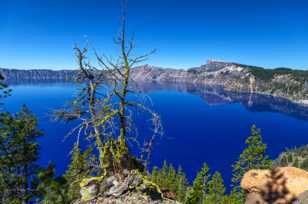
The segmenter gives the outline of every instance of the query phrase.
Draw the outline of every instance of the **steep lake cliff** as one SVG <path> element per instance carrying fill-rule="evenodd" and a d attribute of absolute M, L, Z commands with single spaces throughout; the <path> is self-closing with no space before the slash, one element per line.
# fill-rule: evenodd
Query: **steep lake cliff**
<path fill-rule="evenodd" d="M 162 68 L 148 65 L 139 66 L 132 69 L 131 80 L 140 83 L 146 82 L 167 83 L 187 83 L 197 85 L 221 86 L 226 90 L 241 93 L 257 93 L 264 94 L 286 98 L 295 102 L 303 104 L 308 104 L 308 71 L 299 70 L 295 70 L 287 68 L 265 69 L 265 68 L 230 62 L 213 61 L 209 60 L 207 64 L 185 70 L 179 69 Z M 28 70 L 6 69 L 0 69 L 0 73 L 4 76 L 7 83 L 26 83 L 49 82 L 53 82 L 74 81 L 78 71 L 64 69 L 59 71 L 39 69 Z M 108 80 L 108 75 L 106 72 L 106 83 Z"/>

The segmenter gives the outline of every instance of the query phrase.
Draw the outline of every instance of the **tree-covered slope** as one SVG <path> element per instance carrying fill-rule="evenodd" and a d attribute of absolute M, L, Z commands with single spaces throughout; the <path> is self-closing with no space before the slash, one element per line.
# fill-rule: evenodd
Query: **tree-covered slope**
<path fill-rule="evenodd" d="M 308 170 L 308 145 L 300 147 L 299 148 L 289 149 L 279 155 L 278 159 L 276 161 L 276 165 L 279 166 L 291 166 L 301 168 L 307 170 Z"/>

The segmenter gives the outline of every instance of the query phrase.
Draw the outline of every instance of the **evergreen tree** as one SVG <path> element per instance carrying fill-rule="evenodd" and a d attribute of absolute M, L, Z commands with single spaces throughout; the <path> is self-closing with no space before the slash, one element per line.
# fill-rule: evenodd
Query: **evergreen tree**
<path fill-rule="evenodd" d="M 68 182 L 67 181 L 63 176 L 57 177 L 55 175 L 55 167 L 53 164 L 49 164 L 47 168 L 45 169 L 40 169 L 37 176 L 33 181 L 33 183 L 36 188 L 36 202 L 34 203 L 49 204 L 70 204 L 72 200 L 70 199 L 72 198 L 69 194 Z"/>
<path fill-rule="evenodd" d="M 157 167 L 153 167 L 151 175 L 152 181 L 159 185 L 161 188 L 165 188 L 171 191 L 175 192 L 176 190 L 176 176 L 177 174 L 172 164 L 169 164 L 165 161 L 164 161 L 162 169 L 160 171 Z"/>
<path fill-rule="evenodd" d="M 172 164 L 169 164 L 168 168 L 167 181 L 167 186 L 166 186 L 170 191 L 175 192 L 176 190 L 176 185 L 175 180 L 176 176 L 176 172 Z"/>
<path fill-rule="evenodd" d="M 208 192 L 209 171 L 207 164 L 203 164 L 203 166 L 199 173 L 197 175 L 193 183 L 192 189 L 189 191 L 186 200 L 186 204 L 198 204 L 203 202 L 204 197 Z"/>
<path fill-rule="evenodd" d="M 36 160 L 38 159 L 39 147 L 36 141 L 38 137 L 42 136 L 42 132 L 37 129 L 37 119 L 32 114 L 26 106 L 23 106 L 20 112 L 14 115 L 6 112 L 0 114 L 0 203 L 29 203 L 33 197 L 33 191 L 30 181 L 35 175 L 38 168 L 35 164 Z"/>
<path fill-rule="evenodd" d="M 9 96 L 10 96 L 12 90 L 9 88 L 7 84 L 3 83 L 4 79 L 5 79 L 1 73 L 0 76 L 0 105 L 3 105 L 3 100 L 1 100 Z"/>
<path fill-rule="evenodd" d="M 308 170 L 308 158 L 306 158 L 306 160 L 305 158 L 301 164 L 301 168 L 307 170 Z"/>
<path fill-rule="evenodd" d="M 236 190 L 238 189 L 233 188 L 230 193 L 228 197 L 226 199 L 225 203 L 228 204 L 243 204 L 244 202 L 243 198 L 241 196 L 243 195 L 241 194 Z"/>
<path fill-rule="evenodd" d="M 293 163 L 293 156 L 294 155 L 290 154 L 288 155 L 288 159 L 287 159 L 289 163 Z"/>
<path fill-rule="evenodd" d="M 281 166 L 288 166 L 288 163 L 287 158 L 284 154 L 281 158 L 280 163 Z"/>
<path fill-rule="evenodd" d="M 206 203 L 216 204 L 220 204 L 224 202 L 225 200 L 225 192 L 226 188 L 225 188 L 221 174 L 219 172 L 215 172 L 212 177 L 210 181 L 208 183 L 208 193 L 205 204 Z"/>
<path fill-rule="evenodd" d="M 68 194 L 67 196 L 70 201 L 72 201 L 80 196 L 80 186 L 79 184 L 83 178 L 89 177 L 91 175 L 95 172 L 95 170 L 94 166 L 96 162 L 96 158 L 92 155 L 93 150 L 90 146 L 86 151 L 82 152 L 80 148 L 78 141 L 74 146 L 71 155 L 71 162 L 68 168 L 68 169 L 64 175 L 64 177 L 67 182 Z"/>
<path fill-rule="evenodd" d="M 176 191 L 176 199 L 181 202 L 184 202 L 185 200 L 186 195 L 187 191 L 188 182 L 185 174 L 181 166 L 179 166 L 177 172 L 175 179 Z"/>
<path fill-rule="evenodd" d="M 165 160 L 162 169 L 158 169 L 158 167 L 154 166 L 151 173 L 150 177 L 153 182 L 157 184 L 160 188 L 164 189 L 168 189 L 170 191 L 174 192 L 176 195 L 176 199 L 179 201 L 184 202 L 185 200 L 188 184 L 186 176 L 182 168 L 178 166 L 178 170 L 176 172 L 172 164 L 168 165 L 166 161 Z"/>
<path fill-rule="evenodd" d="M 167 179 L 168 173 L 168 169 L 169 169 L 166 159 L 163 164 L 163 166 L 160 172 L 160 176 L 161 180 L 160 178 L 161 183 L 159 185 L 163 188 L 167 188 L 168 183 Z"/>
<path fill-rule="evenodd" d="M 260 129 L 256 128 L 255 124 L 251 128 L 251 135 L 247 138 L 245 142 L 247 146 L 240 155 L 239 159 L 233 166 L 233 172 L 232 185 L 234 189 L 233 194 L 238 193 L 238 198 L 237 196 L 238 201 L 243 199 L 243 192 L 241 188 L 240 187 L 240 182 L 244 173 L 251 169 L 268 169 L 272 167 L 272 162 L 266 154 L 267 145 L 263 143 L 261 134 Z"/>
<path fill-rule="evenodd" d="M 95 172 L 95 168 L 92 167 L 97 164 L 96 158 L 92 154 L 92 147 L 83 152 L 81 150 L 78 143 L 75 143 L 74 147 L 71 153 L 71 162 L 67 170 L 63 176 L 57 177 L 55 175 L 55 167 L 51 164 L 45 169 L 41 169 L 36 180 L 38 196 L 41 203 L 47 204 L 51 203 L 56 204 L 69 204 L 80 197 L 80 183 L 82 179 L 89 176 Z"/>
<path fill-rule="evenodd" d="M 293 166 L 299 168 L 299 159 L 297 157 L 294 161 Z"/>
<path fill-rule="evenodd" d="M 160 175 L 158 174 L 160 174 L 159 170 L 157 166 L 154 166 L 152 169 L 151 176 L 151 180 L 155 183 L 159 185 L 160 183 Z"/>

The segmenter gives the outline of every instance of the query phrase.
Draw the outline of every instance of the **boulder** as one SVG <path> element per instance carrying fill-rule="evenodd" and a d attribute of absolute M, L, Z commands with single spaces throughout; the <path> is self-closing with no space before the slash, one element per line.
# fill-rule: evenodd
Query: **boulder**
<path fill-rule="evenodd" d="M 173 200 L 168 199 L 154 200 L 147 196 L 146 196 L 139 192 L 133 192 L 131 193 L 127 193 L 118 198 L 112 197 L 99 197 L 93 200 L 86 202 L 81 201 L 77 201 L 73 204 L 182 204 L 178 202 Z"/>
<path fill-rule="evenodd" d="M 74 203 L 75 204 L 138 204 L 180 204 L 172 199 L 173 196 L 164 197 L 164 196 L 159 187 L 154 183 L 149 180 L 143 175 L 136 170 L 131 171 L 126 171 L 123 173 L 121 179 L 120 177 L 112 176 L 104 178 L 105 177 L 94 177 L 83 180 L 80 185 L 81 189 L 80 193 L 81 193 L 82 198 Z"/>
<path fill-rule="evenodd" d="M 87 201 L 89 201 L 95 198 L 97 195 L 99 191 L 99 184 L 103 179 L 103 177 L 90 177 L 92 178 L 83 179 L 81 183 L 80 184 L 81 189 L 80 192 L 82 199 L 82 200 Z"/>
<path fill-rule="evenodd" d="M 245 173 L 241 182 L 241 186 L 247 193 L 246 204 L 250 204 L 255 203 L 258 201 L 265 204 L 269 203 L 276 204 L 280 204 L 291 203 L 299 198 L 300 194 L 308 190 L 308 172 L 304 170 L 293 167 L 281 167 L 271 170 L 251 170 Z"/>

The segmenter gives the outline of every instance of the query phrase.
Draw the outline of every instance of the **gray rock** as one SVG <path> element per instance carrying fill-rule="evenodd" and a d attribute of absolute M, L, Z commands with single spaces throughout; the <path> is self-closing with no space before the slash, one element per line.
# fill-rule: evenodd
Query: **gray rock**
<path fill-rule="evenodd" d="M 123 170 L 123 175 L 126 176 L 127 176 L 131 173 L 126 169 Z"/>
<path fill-rule="evenodd" d="M 148 197 L 144 196 L 143 194 L 137 193 L 128 193 L 118 198 L 112 197 L 98 197 L 97 199 L 85 202 L 79 201 L 75 201 L 74 204 L 181 204 L 179 202 L 167 199 L 157 200 L 153 200 Z"/>
<path fill-rule="evenodd" d="M 80 192 L 81 196 L 83 199 L 83 200 L 87 201 L 95 199 L 98 193 L 98 186 L 95 184 L 91 184 L 93 185 L 84 186 L 86 187 L 81 188 Z"/>
<path fill-rule="evenodd" d="M 103 180 L 103 181 L 100 185 L 100 193 L 103 193 L 109 189 L 113 186 L 115 181 L 116 181 L 116 177 L 115 176 L 111 176 L 107 178 Z"/>
<path fill-rule="evenodd" d="M 116 185 L 112 186 L 109 190 L 104 193 L 105 196 L 109 196 L 118 197 L 122 195 L 123 194 L 128 191 L 128 188 L 129 186 L 127 182 L 123 182 L 123 183 Z"/>
<path fill-rule="evenodd" d="M 125 178 L 120 179 L 114 176 L 108 177 L 102 180 L 96 179 L 98 178 L 88 179 L 89 181 L 81 190 L 82 199 L 76 201 L 74 204 L 138 204 L 180 204 L 175 201 L 164 198 L 159 190 L 150 182 L 143 179 L 142 175 L 137 171 L 130 171 Z"/>
<path fill-rule="evenodd" d="M 139 176 L 135 176 L 137 177 L 134 177 L 133 181 L 131 183 L 132 186 L 139 186 L 142 182 L 142 178 Z"/>

